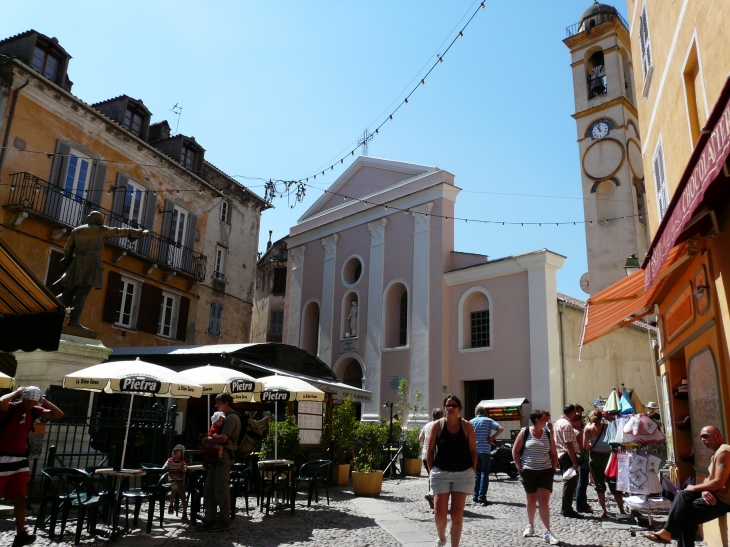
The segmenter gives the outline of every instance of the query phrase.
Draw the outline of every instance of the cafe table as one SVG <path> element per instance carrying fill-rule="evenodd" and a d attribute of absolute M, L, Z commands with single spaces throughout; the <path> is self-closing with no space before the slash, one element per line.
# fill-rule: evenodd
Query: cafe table
<path fill-rule="evenodd" d="M 189 502 L 191 523 L 194 525 L 197 519 L 203 521 L 199 514 L 204 487 L 206 469 L 203 464 L 190 464 L 187 466 L 188 476 L 188 483 L 187 490 L 190 496 Z"/>
<path fill-rule="evenodd" d="M 286 479 L 288 496 L 288 502 L 279 503 L 275 504 L 275 509 L 286 508 L 290 508 L 294 513 L 296 493 L 294 489 L 295 479 L 294 475 L 296 468 L 292 460 L 280 459 L 282 460 L 261 460 L 257 462 L 259 472 L 261 479 L 262 486 L 261 490 L 260 507 L 263 508 L 264 498 L 267 487 L 272 487 L 276 476 L 286 475 Z"/>
<path fill-rule="evenodd" d="M 143 469 L 125 469 L 117 470 L 110 468 L 100 468 L 95 471 L 96 474 L 106 477 L 113 477 L 113 487 L 116 499 L 116 505 L 113 517 L 113 523 L 112 527 L 111 538 L 115 537 L 119 534 L 118 529 L 119 514 L 121 510 L 121 506 L 122 482 L 124 478 L 133 478 L 145 476 L 147 471 Z"/>

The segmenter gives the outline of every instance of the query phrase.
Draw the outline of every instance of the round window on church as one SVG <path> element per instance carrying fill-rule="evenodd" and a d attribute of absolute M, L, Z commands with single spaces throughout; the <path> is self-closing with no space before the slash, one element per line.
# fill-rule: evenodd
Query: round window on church
<path fill-rule="evenodd" d="M 346 260 L 342 270 L 342 280 L 345 285 L 349 287 L 356 285 L 362 277 L 363 265 L 362 260 L 359 256 L 353 255 Z"/>

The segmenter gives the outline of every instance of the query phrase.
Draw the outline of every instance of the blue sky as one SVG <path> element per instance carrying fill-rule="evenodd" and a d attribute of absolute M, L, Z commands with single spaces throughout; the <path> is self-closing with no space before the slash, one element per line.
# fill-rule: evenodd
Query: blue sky
<path fill-rule="evenodd" d="M 322 170 L 349 150 L 366 127 L 377 125 L 388 107 L 432 63 L 478 4 L 468 0 L 280 2 L 200 1 L 106 3 L 95 1 L 40 2 L 28 0 L 3 7 L 0 38 L 33 28 L 56 38 L 73 57 L 69 69 L 74 94 L 91 104 L 123 93 L 142 100 L 153 113 L 153 122 L 168 119 L 175 129 L 172 105 L 182 104 L 179 132 L 194 137 L 206 150 L 206 159 L 232 176 L 297 179 Z M 437 166 L 454 174 L 462 191 L 457 202 L 457 215 L 473 219 L 552 223 L 583 220 L 580 181 L 569 52 L 563 43 L 565 27 L 577 22 L 591 0 L 516 1 L 490 0 L 423 85 L 370 144 L 370 156 Z M 587 269 L 583 226 L 504 227 L 472 223 L 457 223 L 455 250 L 483 253 L 495 258 L 546 247 L 569 258 L 558 275 L 558 291 L 584 298 L 577 281 Z M 292 209 L 281 199 L 262 218 L 259 248 L 264 248 L 270 229 L 277 240 L 321 193 L 310 187 L 305 202 Z M 336 167 L 322 179 L 328 187 L 344 169 Z M 263 195 L 260 180 L 237 179 Z M 626 16 L 625 1 L 615 5 Z"/>

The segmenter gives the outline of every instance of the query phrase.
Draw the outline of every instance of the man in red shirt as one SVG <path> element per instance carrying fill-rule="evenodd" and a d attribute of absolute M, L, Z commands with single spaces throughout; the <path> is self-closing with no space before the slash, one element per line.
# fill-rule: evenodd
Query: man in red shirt
<path fill-rule="evenodd" d="M 28 447 L 27 439 L 34 421 L 41 417 L 48 419 L 61 419 L 64 413 L 57 407 L 42 397 L 40 389 L 34 386 L 22 387 L 0 398 L 0 455 L 0 492 L 6 500 L 13 499 L 17 533 L 12 547 L 21 547 L 35 542 L 35 536 L 27 533 L 25 529 L 25 516 L 26 512 L 25 501 L 29 476 Z M 22 399 L 17 402 L 10 402 L 18 396 Z"/>

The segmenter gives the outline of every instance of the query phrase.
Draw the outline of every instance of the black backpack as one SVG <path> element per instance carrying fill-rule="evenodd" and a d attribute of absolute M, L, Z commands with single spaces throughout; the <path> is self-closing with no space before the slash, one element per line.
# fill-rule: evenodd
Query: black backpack
<path fill-rule="evenodd" d="M 519 452 L 520 459 L 524 452 L 526 445 L 527 441 L 531 435 L 530 430 L 530 426 L 524 428 L 521 432 L 523 436 L 523 444 Z M 550 431 L 547 427 L 543 430 L 547 435 L 549 442 L 550 440 Z"/>
<path fill-rule="evenodd" d="M 251 420 L 247 414 L 243 415 L 234 410 L 228 415 L 233 414 L 237 415 L 241 424 L 240 434 L 233 444 L 234 446 L 228 449 L 232 451 L 235 458 L 239 459 L 244 458 L 251 454 L 260 443 L 265 436 L 268 435 L 268 426 L 270 418 L 268 417 L 261 420 Z"/>

